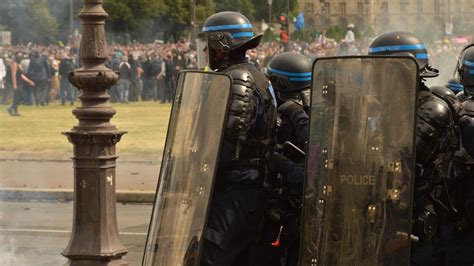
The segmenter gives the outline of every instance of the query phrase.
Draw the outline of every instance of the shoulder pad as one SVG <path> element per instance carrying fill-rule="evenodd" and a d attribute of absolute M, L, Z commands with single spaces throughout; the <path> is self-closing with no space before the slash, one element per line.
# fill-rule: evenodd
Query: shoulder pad
<path fill-rule="evenodd" d="M 474 101 L 468 100 L 462 103 L 462 104 L 465 114 L 469 116 L 474 117 Z"/>
<path fill-rule="evenodd" d="M 425 95 L 420 98 L 420 104 L 418 110 L 418 118 L 424 121 L 433 127 L 439 132 L 442 137 L 443 133 L 449 126 L 452 122 L 452 114 L 450 109 L 447 103 L 443 100 L 433 95 Z"/>
<path fill-rule="evenodd" d="M 443 86 L 433 86 L 435 87 L 430 87 L 430 91 L 437 96 L 444 99 L 447 95 L 455 96 L 454 92 L 453 92 L 449 89 Z"/>
<path fill-rule="evenodd" d="M 225 73 L 231 76 L 235 84 L 237 82 L 252 83 L 254 82 L 254 78 L 251 72 L 245 69 L 232 69 Z"/>
<path fill-rule="evenodd" d="M 452 114 L 455 121 L 457 121 L 460 116 L 462 115 L 463 111 L 463 107 L 462 102 L 458 99 L 456 97 L 453 93 L 453 95 L 449 94 L 447 94 L 441 99 L 445 102 L 446 102 L 451 111 Z"/>

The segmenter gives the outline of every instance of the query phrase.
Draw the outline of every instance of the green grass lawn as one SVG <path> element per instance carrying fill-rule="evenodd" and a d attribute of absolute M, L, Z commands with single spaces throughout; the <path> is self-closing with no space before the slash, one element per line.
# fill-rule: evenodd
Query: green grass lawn
<path fill-rule="evenodd" d="M 75 106 L 62 106 L 57 103 L 53 103 L 48 106 L 19 106 L 20 117 L 12 117 L 6 112 L 7 106 L 1 106 L 0 113 L 0 152 L 25 153 L 55 153 L 59 154 L 72 153 L 72 146 L 61 132 L 69 131 L 73 126 L 77 125 L 78 121 L 71 112 Z M 111 121 L 117 128 L 128 132 L 117 145 L 117 154 L 142 154 L 161 153 L 164 145 L 171 105 L 152 102 L 141 102 L 126 104 L 112 104 L 117 112 Z"/>

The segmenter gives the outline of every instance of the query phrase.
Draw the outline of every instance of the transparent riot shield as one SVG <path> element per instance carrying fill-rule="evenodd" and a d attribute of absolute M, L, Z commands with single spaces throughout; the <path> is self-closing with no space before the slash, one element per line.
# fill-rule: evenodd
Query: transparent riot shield
<path fill-rule="evenodd" d="M 301 265 L 341 265 L 345 266 L 358 265 L 409 265 L 410 250 L 411 216 L 414 173 L 414 146 L 417 94 L 419 81 L 417 63 L 411 57 L 364 57 L 347 57 L 323 58 L 316 61 L 314 65 L 310 117 L 310 129 L 307 154 L 307 177 L 305 189 L 302 229 Z"/>
<path fill-rule="evenodd" d="M 211 197 L 218 158 L 224 129 L 232 82 L 230 76 L 209 72 L 182 72 L 179 76 L 163 156 L 157 191 L 143 259 L 143 265 L 198 265 L 202 243 L 202 235 L 206 224 L 209 202 Z"/>

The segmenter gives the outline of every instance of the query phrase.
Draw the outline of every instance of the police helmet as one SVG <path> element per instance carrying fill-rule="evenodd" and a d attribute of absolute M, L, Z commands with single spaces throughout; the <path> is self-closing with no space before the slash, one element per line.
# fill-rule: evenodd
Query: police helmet
<path fill-rule="evenodd" d="M 408 32 L 391 32 L 380 35 L 374 39 L 369 48 L 369 55 L 410 55 L 417 59 L 420 70 L 420 76 L 426 78 L 437 77 L 439 72 L 438 70 L 431 67 L 428 60 L 429 56 L 425 44 L 413 34 Z"/>
<path fill-rule="evenodd" d="M 459 80 L 456 76 L 455 78 L 450 79 L 446 85 L 446 87 L 450 89 L 454 94 L 456 94 L 464 90 L 462 89 L 464 88 L 462 84 L 460 84 Z"/>
<path fill-rule="evenodd" d="M 312 64 L 310 59 L 304 55 L 292 52 L 286 52 L 274 56 L 269 62 L 266 69 L 266 74 L 276 92 L 285 93 L 289 93 L 300 92 L 311 87 Z"/>
<path fill-rule="evenodd" d="M 459 57 L 456 69 L 457 74 L 459 78 L 459 82 L 463 85 L 465 93 L 470 96 L 474 96 L 474 44 L 471 44 L 463 49 Z"/>
<path fill-rule="evenodd" d="M 258 46 L 263 35 L 255 35 L 252 25 L 248 18 L 241 14 L 236 12 L 227 11 L 216 13 L 205 20 L 202 30 L 198 35 L 197 43 L 198 57 L 198 63 L 200 68 L 208 66 L 212 69 L 216 69 L 224 67 L 235 57 L 245 57 L 245 52 Z"/>

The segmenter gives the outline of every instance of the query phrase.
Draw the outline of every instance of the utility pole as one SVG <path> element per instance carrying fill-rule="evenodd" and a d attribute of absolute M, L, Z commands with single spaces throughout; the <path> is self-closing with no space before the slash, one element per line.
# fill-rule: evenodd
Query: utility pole
<path fill-rule="evenodd" d="M 287 8 L 286 12 L 287 16 L 287 27 L 288 41 L 290 44 L 291 40 L 290 42 L 291 37 L 290 30 L 290 0 L 287 0 Z"/>
<path fill-rule="evenodd" d="M 68 264 L 76 266 L 95 265 L 101 266 L 110 265 L 129 265 L 122 258 L 128 252 L 120 240 L 116 215 L 116 145 L 126 132 L 118 130 L 110 121 L 116 112 L 108 103 L 109 96 L 108 91 L 118 80 L 118 75 L 104 65 L 108 52 L 105 34 L 105 21 L 108 15 L 102 7 L 103 0 L 84 0 L 84 7 L 78 16 L 82 20 L 83 30 L 80 46 L 80 57 L 83 67 L 69 74 L 69 81 L 80 90 L 81 106 L 73 110 L 73 114 L 79 120 L 78 124 L 65 134 L 74 147 L 73 163 L 74 167 L 74 201 L 73 226 L 69 242 L 62 254 L 69 259 Z"/>
<path fill-rule="evenodd" d="M 69 14 L 70 22 L 69 20 L 70 27 L 69 32 L 70 36 L 73 36 L 74 28 L 74 14 L 73 12 L 74 8 L 73 8 L 74 6 L 73 1 L 75 0 L 71 0 L 69 1 L 70 7 L 70 16 Z"/>
<path fill-rule="evenodd" d="M 268 0 L 269 10 L 269 15 L 268 22 L 270 27 L 271 27 L 272 21 L 272 4 L 273 0 Z"/>
<path fill-rule="evenodd" d="M 451 0 L 447 0 L 448 4 L 448 23 L 452 23 L 451 10 Z"/>
<path fill-rule="evenodd" d="M 196 0 L 191 0 L 191 12 L 192 16 L 191 20 L 192 34 L 192 40 L 190 41 L 194 42 L 196 38 Z"/>

